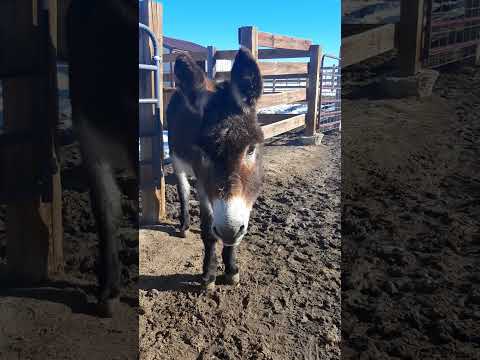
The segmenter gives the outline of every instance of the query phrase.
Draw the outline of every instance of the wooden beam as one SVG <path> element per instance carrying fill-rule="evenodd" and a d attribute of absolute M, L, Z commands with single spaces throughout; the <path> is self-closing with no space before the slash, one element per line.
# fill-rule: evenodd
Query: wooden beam
<path fill-rule="evenodd" d="M 304 62 L 260 62 L 259 65 L 262 75 L 262 76 L 275 75 L 303 74 L 307 75 L 308 71 L 308 64 Z"/>
<path fill-rule="evenodd" d="M 271 59 L 294 58 L 300 58 L 309 57 L 309 50 L 277 49 L 258 49 L 258 59 Z M 217 50 L 215 54 L 215 59 L 222 59 L 233 60 L 237 54 L 237 50 Z"/>
<path fill-rule="evenodd" d="M 208 46 L 207 49 L 208 56 L 207 57 L 207 75 L 209 79 L 214 79 L 215 75 L 215 64 L 216 66 L 215 56 L 216 48 L 212 46 Z"/>
<path fill-rule="evenodd" d="M 293 114 L 268 114 L 261 113 L 257 114 L 258 123 L 262 126 L 263 126 L 287 119 L 293 116 L 291 115 Z"/>
<path fill-rule="evenodd" d="M 279 93 L 263 94 L 259 100 L 257 107 L 259 109 L 277 105 L 285 104 L 302 101 L 306 100 L 306 88 L 290 91 L 281 92 Z"/>
<path fill-rule="evenodd" d="M 306 79 L 308 76 L 307 72 L 303 74 L 291 74 L 273 75 L 263 75 L 263 78 L 266 79 L 274 79 L 278 80 L 291 79 Z"/>
<path fill-rule="evenodd" d="M 239 28 L 239 44 L 247 48 L 251 51 L 253 56 L 258 59 L 258 49 L 259 45 L 258 34 L 256 27 L 250 26 L 246 27 L 243 27 Z"/>
<path fill-rule="evenodd" d="M 32 284 L 46 280 L 63 273 L 63 234 L 61 208 L 61 191 L 60 172 L 55 152 L 54 133 L 58 118 L 56 65 L 54 48 L 50 34 L 49 15 L 43 8 L 34 8 L 33 3 L 29 2 L 28 6 L 22 5 L 29 11 L 17 13 L 16 25 L 10 29 L 13 39 L 17 33 L 23 33 L 26 27 L 31 27 L 35 11 L 38 11 L 38 21 L 32 36 L 24 46 L 40 49 L 31 61 L 42 64 L 37 71 L 26 76 L 11 78 L 3 82 L 5 125 L 6 132 L 31 132 L 35 134 L 32 140 L 10 145 L 5 158 L 5 181 L 14 198 L 7 205 L 6 223 L 7 253 L 7 264 L 10 281 Z"/>
<path fill-rule="evenodd" d="M 399 37 L 399 54 L 400 72 L 402 76 L 409 76 L 417 74 L 421 68 L 421 59 L 420 61 L 422 46 L 424 0 L 401 0 L 401 7 Z"/>
<path fill-rule="evenodd" d="M 265 139 L 268 139 L 278 135 L 298 128 L 305 125 L 305 114 L 300 114 L 287 119 L 272 123 L 267 125 L 261 126 Z"/>
<path fill-rule="evenodd" d="M 309 57 L 309 51 L 307 50 L 289 49 L 259 49 L 259 59 L 268 59 L 291 58 L 300 58 Z"/>
<path fill-rule="evenodd" d="M 273 34 L 265 32 L 258 32 L 258 46 L 263 46 L 272 48 L 287 49 L 304 50 L 308 50 L 313 41 L 304 39 L 298 38 L 282 35 Z"/>
<path fill-rule="evenodd" d="M 188 52 L 189 55 L 196 61 L 206 61 L 208 58 L 208 53 L 206 52 Z M 164 54 L 163 57 L 163 62 L 175 62 L 176 59 L 179 55 L 185 53 L 183 52 L 176 52 L 174 53 Z"/>
<path fill-rule="evenodd" d="M 306 125 L 305 136 L 313 136 L 316 131 L 318 119 L 319 97 L 321 96 L 320 81 L 322 51 L 319 45 L 312 45 L 310 48 L 310 61 L 308 77 L 308 88 L 307 95 L 308 107 L 306 119 Z"/>
<path fill-rule="evenodd" d="M 214 77 L 216 81 L 219 81 L 230 80 L 230 71 L 224 71 L 222 72 L 216 72 Z"/>
<path fill-rule="evenodd" d="M 232 60 L 235 58 L 238 51 L 236 50 L 217 50 L 215 53 L 215 59 L 218 60 L 223 59 L 228 60 Z"/>
<path fill-rule="evenodd" d="M 342 39 L 341 50 L 341 64 L 342 68 L 346 67 L 391 50 L 395 48 L 395 24 L 388 24 L 354 35 Z"/>

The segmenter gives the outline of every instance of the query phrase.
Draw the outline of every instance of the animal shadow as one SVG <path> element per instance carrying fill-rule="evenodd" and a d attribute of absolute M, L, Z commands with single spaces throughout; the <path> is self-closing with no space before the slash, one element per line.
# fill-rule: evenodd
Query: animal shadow
<path fill-rule="evenodd" d="M 155 225 L 143 226 L 142 225 L 142 229 L 152 230 L 157 231 L 163 232 L 169 235 L 169 236 L 181 238 L 180 233 L 179 229 L 178 231 L 178 226 L 171 224 L 164 223 L 164 224 Z M 196 234 L 200 234 L 201 232 L 200 230 L 189 228 L 189 232 Z"/>
<path fill-rule="evenodd" d="M 0 297 L 11 297 L 26 298 L 63 304 L 71 309 L 72 313 L 79 313 L 87 315 L 97 316 L 96 302 L 89 299 L 96 291 L 96 287 L 88 285 L 78 285 L 69 283 L 65 281 L 50 281 L 34 287 L 7 287 L 0 290 Z"/>
<path fill-rule="evenodd" d="M 202 292 L 201 283 L 201 276 L 192 274 L 173 274 L 169 275 L 157 275 L 153 276 L 149 275 L 141 275 L 139 278 L 139 289 L 146 290 L 152 290 L 154 289 L 163 292 L 173 291 L 174 292 L 185 292 L 196 293 L 198 294 Z"/>

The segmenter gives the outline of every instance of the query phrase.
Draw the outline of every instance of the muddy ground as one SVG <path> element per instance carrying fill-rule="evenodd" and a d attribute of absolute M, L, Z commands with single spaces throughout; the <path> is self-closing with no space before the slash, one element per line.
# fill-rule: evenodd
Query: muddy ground
<path fill-rule="evenodd" d="M 394 53 L 347 69 L 344 73 L 344 95 L 352 98 L 343 100 L 342 220 L 342 354 L 345 359 L 480 359 L 480 274 L 479 270 L 480 240 L 479 218 L 480 214 L 480 184 L 478 178 L 480 167 L 480 123 L 478 119 L 480 99 L 480 68 L 465 65 L 443 68 L 431 99 L 419 100 L 415 98 L 393 99 L 367 98 L 371 92 L 370 84 L 396 68 Z"/>
<path fill-rule="evenodd" d="M 71 113 L 68 95 L 68 81 L 66 68 L 61 67 L 59 71 L 60 107 L 59 141 L 62 182 L 65 275 L 51 282 L 32 288 L 0 289 L 0 359 L 12 360 L 77 359 L 99 360 L 114 359 L 136 360 L 138 353 L 138 267 L 137 194 L 128 193 L 129 182 L 124 179 L 121 183 L 124 191 L 122 206 L 125 214 L 121 225 L 119 241 L 121 245 L 120 257 L 122 264 L 122 282 L 124 286 L 115 319 L 102 319 L 97 316 L 95 305 L 97 291 L 95 269 L 98 262 L 98 245 L 95 225 L 90 207 L 89 190 L 79 151 L 79 147 L 71 128 Z M 5 233 L 5 205 L 0 210 L 0 276 L 6 262 Z"/>
<path fill-rule="evenodd" d="M 316 147 L 303 147 L 296 144 L 293 135 L 266 147 L 266 179 L 263 191 L 254 208 L 248 233 L 239 248 L 241 283 L 239 287 L 223 286 L 220 279 L 214 292 L 208 295 L 200 290 L 199 277 L 201 270 L 203 246 L 199 234 L 199 214 L 198 203 L 194 201 L 191 211 L 193 218 L 193 230 L 186 240 L 176 236 L 179 206 L 175 188 L 171 183 L 167 188 L 169 221 L 156 229 L 141 230 L 140 237 L 140 346 L 141 359 L 340 359 L 340 229 L 340 134 L 325 135 L 324 145 Z M 219 261 L 218 275 L 224 265 Z"/>

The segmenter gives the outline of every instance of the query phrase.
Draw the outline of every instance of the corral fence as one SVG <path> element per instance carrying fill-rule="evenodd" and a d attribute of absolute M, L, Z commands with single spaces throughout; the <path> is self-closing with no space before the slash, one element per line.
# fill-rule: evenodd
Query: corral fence
<path fill-rule="evenodd" d="M 436 68 L 447 64 L 474 58 L 476 65 L 480 63 L 480 53 L 479 49 L 480 37 L 480 0 L 400 0 L 400 19 L 399 23 L 377 24 L 342 24 L 342 32 L 348 33 L 342 37 L 342 68 L 354 64 L 394 49 L 398 49 L 401 74 L 405 76 L 416 75 L 422 68 Z"/>

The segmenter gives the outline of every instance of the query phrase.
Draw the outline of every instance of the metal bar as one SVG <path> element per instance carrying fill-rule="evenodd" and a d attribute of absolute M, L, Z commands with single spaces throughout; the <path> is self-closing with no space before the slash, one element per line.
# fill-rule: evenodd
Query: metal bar
<path fill-rule="evenodd" d="M 139 64 L 139 69 L 142 70 L 158 71 L 158 69 L 156 65 Z"/>
<path fill-rule="evenodd" d="M 156 98 L 146 99 L 147 98 L 143 99 L 139 99 L 138 102 L 141 104 L 155 104 L 155 106 L 158 102 L 158 99 Z"/>

